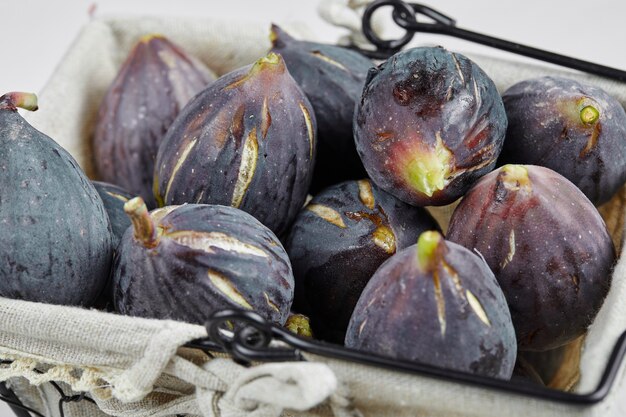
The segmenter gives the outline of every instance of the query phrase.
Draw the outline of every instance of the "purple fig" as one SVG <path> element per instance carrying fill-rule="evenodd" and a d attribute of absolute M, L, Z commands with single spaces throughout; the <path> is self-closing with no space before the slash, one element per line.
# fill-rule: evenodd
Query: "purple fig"
<path fill-rule="evenodd" d="M 0 97 L 0 219 L 0 296 L 53 304 L 91 306 L 106 284 L 111 266 L 111 226 L 100 197 L 73 157 L 53 140 L 27 123 L 17 111 L 17 107 L 32 110 L 38 108 L 35 94 L 10 93 Z"/>
<path fill-rule="evenodd" d="M 362 91 L 368 71 L 374 65 L 371 60 L 357 52 L 343 47 L 299 40 L 294 39 L 276 25 L 272 25 L 271 31 L 272 51 L 281 54 L 289 71 L 310 101 L 316 116 L 318 128 L 318 146 L 311 191 L 315 193 L 326 187 L 349 179 L 356 180 L 367 176 L 357 152 L 353 137 L 352 123 L 355 104 L 358 100 Z"/>
<path fill-rule="evenodd" d="M 358 152 L 371 179 L 381 188 L 407 203 L 420 206 L 448 204 L 461 197 L 476 180 L 493 169 L 502 146 L 507 124 L 503 103 L 492 80 L 474 63 L 462 55 L 439 48 L 416 48 L 398 52 L 378 67 L 371 70 L 360 100 L 357 104 L 354 117 L 354 134 Z"/>
<path fill-rule="evenodd" d="M 295 309 L 309 315 L 314 332 L 319 338 L 337 343 L 343 343 L 350 318 L 361 293 L 374 273 L 383 262 L 398 251 L 415 243 L 422 232 L 429 230 L 439 230 L 439 226 L 425 209 L 408 205 L 380 189 L 369 180 L 345 182 L 329 187 L 313 198 L 297 217 L 291 229 L 285 245 L 293 267 L 296 284 Z"/>
<path fill-rule="evenodd" d="M 576 186 L 559 174 L 547 168 L 528 165 L 506 165 L 480 179 L 465 196 L 455 210 L 450 221 L 447 238 L 482 254 L 497 278 L 510 306 L 520 350 L 542 350 L 553 349 L 571 341 L 584 333 L 595 317 L 610 287 L 612 268 L 616 258 L 615 249 L 604 222 L 593 205 Z"/>
<path fill-rule="evenodd" d="M 608 201 L 626 181 L 626 113 L 620 103 L 602 89 L 570 79 L 555 77 L 544 77 L 519 82 L 503 93 L 503 99 L 509 123 L 503 149 L 499 161 L 502 165 L 510 163 L 539 165 L 547 167 L 563 175 L 578 187 L 597 206 Z"/>
<path fill-rule="evenodd" d="M 289 259 L 278 239 L 273 233 L 250 215 L 232 207 L 197 204 L 170 206 L 148 212 L 142 198 L 138 197 L 128 201 L 124 206 L 134 225 L 125 232 L 118 250 L 118 257 L 114 270 L 114 302 L 116 310 L 127 315 L 177 320 L 193 323 L 204 324 L 211 314 L 220 309 L 233 308 L 254 310 L 268 320 L 283 325 L 287 319 L 293 299 L 294 283 Z"/>
<path fill-rule="evenodd" d="M 438 232 L 429 231 L 423 233 L 416 244 L 402 250 L 383 263 L 368 283 L 359 300 L 349 324 L 345 343 L 347 347 L 395 358 L 418 362 L 444 368 L 504 379 L 511 377 L 516 357 L 516 340 L 510 314 L 503 294 L 492 272 L 480 257 L 461 246 L 444 240 Z"/>
<path fill-rule="evenodd" d="M 115 250 L 123 234 L 132 223 L 124 210 L 124 204 L 133 197 L 130 193 L 122 188 L 112 184 L 96 181 L 91 181 L 102 200 L 111 224 L 112 230 L 112 246 Z"/>
<path fill-rule="evenodd" d="M 182 49 L 160 35 L 149 35 L 144 37 L 136 44 L 123 64 L 101 103 L 93 139 L 94 158 L 97 171 L 102 180 L 122 187 L 134 195 L 141 195 L 151 208 L 156 205 L 152 192 L 154 164 L 159 145 L 166 131 L 182 107 L 198 92 L 207 86 L 214 78 L 207 68 L 199 61 L 185 53 Z"/>
<path fill-rule="evenodd" d="M 284 233 L 303 205 L 310 184 L 315 153 L 316 123 L 312 108 L 306 97 L 289 74 L 281 57 L 273 52 L 251 65 L 225 75 L 195 97 L 183 110 L 172 125 L 159 149 L 155 173 L 155 195 L 160 206 L 187 203 L 199 203 L 229 205 L 250 213 L 278 235 Z"/>

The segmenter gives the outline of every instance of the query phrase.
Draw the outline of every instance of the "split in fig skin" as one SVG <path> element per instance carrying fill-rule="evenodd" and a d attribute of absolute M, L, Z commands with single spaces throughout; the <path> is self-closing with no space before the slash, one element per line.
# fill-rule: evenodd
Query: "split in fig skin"
<path fill-rule="evenodd" d="M 481 253 L 494 273 L 508 301 L 516 330 L 520 350 L 547 350 L 566 344 L 584 333 L 595 317 L 610 287 L 612 268 L 616 258 L 615 249 L 604 222 L 594 206 L 576 186 L 559 174 L 547 168 L 528 165 L 506 165 L 480 179 L 463 198 L 451 217 L 447 238 L 467 248 Z"/>
<path fill-rule="evenodd" d="M 578 187 L 597 206 L 608 201 L 626 181 L 626 112 L 617 100 L 599 88 L 570 79 L 558 77 L 544 77 L 519 82 L 503 93 L 503 99 L 509 123 L 503 149 L 498 163 L 502 165 L 512 163 L 545 166 L 563 175 Z"/>
<path fill-rule="evenodd" d="M 168 131 L 158 152 L 153 191 L 160 206 L 187 203 L 221 204 L 238 208 L 251 214 L 280 236 L 286 231 L 305 201 L 312 175 L 316 149 L 316 123 L 313 111 L 307 98 L 290 75 L 281 57 L 273 52 L 251 65 L 225 75 L 195 97 L 181 112 Z"/>
<path fill-rule="evenodd" d="M 375 65 L 371 60 L 357 52 L 339 46 L 296 40 L 276 25 L 272 25 L 270 38 L 273 45 L 272 52 L 281 54 L 290 73 L 306 95 L 311 103 L 316 116 L 318 127 L 318 149 L 313 178 L 310 192 L 315 194 L 325 187 L 347 180 L 356 180 L 366 176 L 366 172 L 356 151 L 352 127 L 354 108 L 361 94 L 369 69 Z"/>
<path fill-rule="evenodd" d="M 460 198 L 476 180 L 494 168 L 503 143 L 507 122 L 502 100 L 492 80 L 475 64 L 464 56 L 439 48 L 415 48 L 399 52 L 378 67 L 371 70 L 354 115 L 354 135 L 358 152 L 371 179 L 381 188 L 405 202 L 419 206 L 449 204 Z"/>
<path fill-rule="evenodd" d="M 142 199 L 138 197 L 128 201 L 124 206 L 134 226 L 125 232 L 118 250 L 119 254 L 114 269 L 114 303 L 117 311 L 127 315 L 184 321 L 203 325 L 213 312 L 229 308 L 253 310 L 271 322 L 283 325 L 287 319 L 293 299 L 294 283 L 289 259 L 281 244 L 273 233 L 250 215 L 232 207 L 198 204 L 165 207 L 148 212 Z"/>
<path fill-rule="evenodd" d="M 154 165 L 158 148 L 168 128 L 184 105 L 197 93 L 215 79 L 208 69 L 203 64 L 161 35 L 148 35 L 140 39 L 124 62 L 106 94 L 100 107 L 93 140 L 94 161 L 101 180 L 123 187 L 134 195 L 141 195 L 150 208 L 156 206 L 152 191 Z"/>
<path fill-rule="evenodd" d="M 107 282 L 111 265 L 111 226 L 100 197 L 73 157 L 53 140 L 27 123 L 17 111 L 18 107 L 30 110 L 37 110 L 37 97 L 32 93 L 10 93 L 0 97 L 0 158 L 3 162 L 0 171 L 0 287 L 0 296 L 16 299 L 62 305 L 91 307 Z"/>
<path fill-rule="evenodd" d="M 374 353 L 393 358 L 414 361 L 439 367 L 504 379 L 511 377 L 516 357 L 516 341 L 510 314 L 504 296 L 488 266 L 475 254 L 459 245 L 444 240 L 439 232 L 429 231 L 420 235 L 418 243 L 402 250 L 383 263 L 368 283 L 359 300 L 349 324 L 345 343 L 347 347 Z"/>
<path fill-rule="evenodd" d="M 295 310 L 309 315 L 316 337 L 339 344 L 343 343 L 350 318 L 361 293 L 371 277 L 381 264 L 396 252 L 415 243 L 420 234 L 427 230 L 439 230 L 439 226 L 425 209 L 408 205 L 380 189 L 369 180 L 344 182 L 325 189 L 307 204 L 297 217 L 286 240 L 285 246 L 291 260 L 296 282 Z"/>

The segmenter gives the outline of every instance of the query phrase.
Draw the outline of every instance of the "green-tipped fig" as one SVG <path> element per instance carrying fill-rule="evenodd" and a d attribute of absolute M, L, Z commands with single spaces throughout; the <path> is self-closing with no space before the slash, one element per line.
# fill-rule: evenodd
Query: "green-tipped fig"
<path fill-rule="evenodd" d="M 116 311 L 127 315 L 184 321 L 203 325 L 213 312 L 228 308 L 249 309 L 255 311 L 268 320 L 283 325 L 287 319 L 293 299 L 294 282 L 290 263 L 286 253 L 275 235 L 250 215 L 232 207 L 198 204 L 165 207 L 148 212 L 142 199 L 138 197 L 128 201 L 123 207 L 134 225 L 126 231 L 118 248 L 118 258 L 114 267 L 114 303 Z"/>
<path fill-rule="evenodd" d="M 353 137 L 352 122 L 355 105 L 361 94 L 368 71 L 374 65 L 372 61 L 355 51 L 332 45 L 297 40 L 291 37 L 276 25 L 272 25 L 270 38 L 273 45 L 272 51 L 281 54 L 291 74 L 310 101 L 316 116 L 318 127 L 318 150 L 311 191 L 316 192 L 325 187 L 350 179 L 354 180 L 365 177 L 365 170 L 357 153 Z"/>
<path fill-rule="evenodd" d="M 102 180 L 122 187 L 134 195 L 141 195 L 150 207 L 156 206 L 152 191 L 154 164 L 159 145 L 166 131 L 184 105 L 198 92 L 207 86 L 214 78 L 207 68 L 199 61 L 185 53 L 181 48 L 160 35 L 147 35 L 140 39 L 124 62 L 101 103 L 93 139 L 94 159 L 99 176 Z"/>
<path fill-rule="evenodd" d="M 110 271 L 111 245 L 111 227 L 101 199 L 77 163 L 66 151 L 50 138 L 32 127 L 16 112 L 18 107 L 32 110 L 37 108 L 36 95 L 24 93 L 10 93 L 0 97 L 0 193 L 0 296 L 54 304 L 91 306 L 105 285 Z"/>
<path fill-rule="evenodd" d="M 575 185 L 559 174 L 547 168 L 529 165 L 505 165 L 478 181 L 465 196 L 452 215 L 447 235 L 448 239 L 482 254 L 497 278 L 509 302 L 520 350 L 545 350 L 555 348 L 571 341 L 584 333 L 595 317 L 610 287 L 611 273 L 616 256 L 614 247 L 603 220 L 594 206 Z"/>
<path fill-rule="evenodd" d="M 350 321 L 345 342 L 347 347 L 395 358 L 418 362 L 444 368 L 504 379 L 511 377 L 517 353 L 514 328 L 505 298 L 492 272 L 480 257 L 459 245 L 445 240 L 438 232 L 428 231 L 421 234 L 417 243 L 402 250 L 383 263 L 368 283 L 360 298 Z"/>
<path fill-rule="evenodd" d="M 356 107 L 354 117 L 354 135 L 358 152 L 369 175 L 378 186 L 407 203 L 420 206 L 449 204 L 461 197 L 476 180 L 494 168 L 503 143 L 507 122 L 502 100 L 492 80 L 475 64 L 464 56 L 438 48 L 415 48 L 397 53 L 379 66 L 370 70 L 361 98 Z"/>
<path fill-rule="evenodd" d="M 607 202 L 626 181 L 626 112 L 617 100 L 599 88 L 573 80 L 559 77 L 543 77 L 520 82 L 511 87 L 502 95 L 509 122 L 506 138 L 499 163 L 533 164 L 547 167 L 563 175 L 578 187 L 596 206 Z"/>
<path fill-rule="evenodd" d="M 439 230 L 436 222 L 424 209 L 408 205 L 381 190 L 368 179 L 341 183 L 325 189 L 306 205 L 296 219 L 286 240 L 285 245 L 293 266 L 296 283 L 295 309 L 309 316 L 317 338 L 337 343 L 343 343 L 350 318 L 361 293 L 372 275 L 383 262 L 398 251 L 415 243 L 419 235 L 426 230 Z"/>
<path fill-rule="evenodd" d="M 250 213 L 279 235 L 285 232 L 304 202 L 311 179 L 316 146 L 316 124 L 314 114 L 306 97 L 289 74 L 281 57 L 273 52 L 251 65 L 225 75 L 195 97 L 182 111 L 170 128 L 159 150 L 154 180 L 156 198 L 160 205 L 199 203 L 229 205 Z"/>

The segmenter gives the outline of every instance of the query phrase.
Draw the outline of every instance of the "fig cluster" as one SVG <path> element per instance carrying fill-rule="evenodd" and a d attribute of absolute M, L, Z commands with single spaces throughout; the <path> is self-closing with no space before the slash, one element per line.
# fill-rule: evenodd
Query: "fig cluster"
<path fill-rule="evenodd" d="M 215 78 L 204 64 L 161 35 L 146 35 L 131 50 L 101 103 L 92 141 L 97 177 L 90 181 L 70 156 L 50 138 L 25 123 L 15 107 L 36 108 L 33 96 L 16 92 L 0 97 L 0 153 L 5 161 L 0 170 L 0 257 L 0 296 L 44 302 L 108 308 L 122 314 L 203 324 L 215 311 L 230 308 L 251 310 L 303 337 L 318 339 L 377 355 L 501 379 L 524 377 L 549 386 L 564 352 L 585 334 L 609 291 L 617 251 L 596 206 L 610 200 L 626 182 L 626 113 L 618 102 L 599 88 L 556 77 L 522 81 L 500 95 L 489 75 L 467 57 L 438 46 L 406 49 L 377 64 L 356 52 L 336 46 L 296 40 L 274 24 L 269 35 L 273 48 L 250 64 Z M 457 202 L 451 218 L 437 222 L 428 208 Z"/>

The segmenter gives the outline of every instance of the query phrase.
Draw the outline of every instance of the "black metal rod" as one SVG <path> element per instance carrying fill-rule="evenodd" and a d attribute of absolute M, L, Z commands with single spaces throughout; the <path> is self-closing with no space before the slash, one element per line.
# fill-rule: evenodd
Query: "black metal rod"
<path fill-rule="evenodd" d="M 365 54 L 374 58 L 386 58 L 397 52 L 410 42 L 416 32 L 429 33 L 450 36 L 513 53 L 535 59 L 573 69 L 617 80 L 626 83 L 626 71 L 575 58 L 483 34 L 457 27 L 454 19 L 426 5 L 415 3 L 409 3 L 399 0 L 378 0 L 373 2 L 365 9 L 362 20 L 362 29 L 365 37 L 377 47 L 377 51 L 370 51 L 360 50 Z M 382 40 L 373 30 L 371 20 L 375 11 L 384 6 L 391 6 L 393 10 L 393 20 L 407 32 L 400 38 L 395 40 Z M 415 16 L 426 16 L 434 22 L 419 22 Z"/>
<path fill-rule="evenodd" d="M 330 358 L 344 360 L 395 371 L 431 377 L 451 382 L 464 383 L 473 386 L 492 389 L 554 402 L 584 406 L 595 404 L 605 399 L 613 386 L 626 352 L 626 331 L 622 333 L 616 342 L 606 364 L 605 369 L 595 389 L 591 393 L 580 394 L 556 390 L 528 383 L 508 381 L 440 368 L 425 364 L 391 358 L 346 348 L 342 346 L 300 337 L 283 328 L 268 323 L 254 312 L 239 310 L 223 310 L 213 315 L 207 324 L 208 333 L 216 335 L 215 329 L 226 321 L 237 322 L 256 327 L 259 332 L 265 333 L 264 339 L 284 342 L 293 349 L 290 353 L 283 347 L 277 349 L 268 344 L 255 346 L 246 342 L 246 338 L 235 335 L 226 343 L 221 339 L 215 340 L 221 345 L 221 349 L 246 362 L 267 361 L 302 360 L 304 352 Z M 195 341 L 194 346 L 203 345 Z"/>
<path fill-rule="evenodd" d="M 435 24 L 418 24 L 409 26 L 412 28 L 420 28 L 415 31 L 440 34 L 454 37 L 513 53 L 535 59 L 581 71 L 594 74 L 624 82 L 626 82 L 626 72 L 618 69 L 583 60 L 528 46 L 459 28 L 454 26 Z"/>
<path fill-rule="evenodd" d="M 38 416 L 43 417 L 40 413 L 25 406 L 14 393 L 6 384 L 5 382 L 0 382 L 0 400 L 6 402 L 17 417 L 32 417 L 30 413 L 32 413 Z"/>

